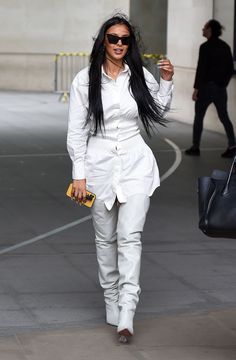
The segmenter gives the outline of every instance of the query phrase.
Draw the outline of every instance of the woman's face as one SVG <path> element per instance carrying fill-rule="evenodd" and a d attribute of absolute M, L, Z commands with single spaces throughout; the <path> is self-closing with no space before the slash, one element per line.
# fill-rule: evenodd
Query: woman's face
<path fill-rule="evenodd" d="M 107 57 L 114 61 L 118 61 L 123 59 L 126 54 L 128 50 L 130 37 L 129 38 L 130 34 L 129 30 L 126 25 L 122 24 L 118 24 L 112 26 L 106 31 L 104 43 L 106 54 Z M 118 37 L 120 38 L 122 39 L 118 39 Z"/>

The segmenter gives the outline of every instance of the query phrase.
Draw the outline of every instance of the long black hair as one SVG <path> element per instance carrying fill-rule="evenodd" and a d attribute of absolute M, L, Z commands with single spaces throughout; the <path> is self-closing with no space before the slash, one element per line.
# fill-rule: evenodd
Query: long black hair
<path fill-rule="evenodd" d="M 166 121 L 163 117 L 164 107 L 156 102 L 150 93 L 144 77 L 143 65 L 135 34 L 135 30 L 126 17 L 122 14 L 117 14 L 105 22 L 101 27 L 94 43 L 90 58 L 89 81 L 89 100 L 88 121 L 91 117 L 94 122 L 94 133 L 97 133 L 98 128 L 102 130 L 104 127 L 104 118 L 101 91 L 101 85 L 102 65 L 105 61 L 106 57 L 104 46 L 104 40 L 106 32 L 111 26 L 119 24 L 126 25 L 130 33 L 130 42 L 127 53 L 124 58 L 124 62 L 128 64 L 131 73 L 130 78 L 130 85 L 131 93 L 137 103 L 139 115 L 147 133 L 150 137 L 150 130 L 154 127 L 155 123 L 165 125 Z"/>

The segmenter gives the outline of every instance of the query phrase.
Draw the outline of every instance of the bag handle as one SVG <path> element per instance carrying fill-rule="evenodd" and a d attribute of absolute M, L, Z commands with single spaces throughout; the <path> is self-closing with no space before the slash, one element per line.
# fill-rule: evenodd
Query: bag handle
<path fill-rule="evenodd" d="M 227 179 L 226 184 L 223 191 L 223 195 L 227 195 L 228 191 L 229 193 L 229 188 L 230 182 L 234 169 L 234 168 L 236 165 L 236 155 L 235 155 L 233 160 L 231 166 Z"/>

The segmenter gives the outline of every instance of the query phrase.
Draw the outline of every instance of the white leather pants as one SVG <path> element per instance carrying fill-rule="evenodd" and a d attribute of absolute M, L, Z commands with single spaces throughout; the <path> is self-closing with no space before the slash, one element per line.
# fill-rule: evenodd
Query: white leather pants
<path fill-rule="evenodd" d="M 142 248 L 141 241 L 141 236 L 150 202 L 150 198 L 142 193 L 128 197 L 127 202 L 117 205 L 116 202 L 110 211 L 107 210 L 103 201 L 96 199 L 91 211 L 95 233 L 95 239 L 99 269 L 99 280 L 101 285 L 104 290 L 104 295 L 106 307 L 106 317 L 107 323 L 118 326 L 118 331 L 122 330 L 126 328 L 133 334 L 133 319 L 139 298 L 140 290 L 139 280 Z"/>

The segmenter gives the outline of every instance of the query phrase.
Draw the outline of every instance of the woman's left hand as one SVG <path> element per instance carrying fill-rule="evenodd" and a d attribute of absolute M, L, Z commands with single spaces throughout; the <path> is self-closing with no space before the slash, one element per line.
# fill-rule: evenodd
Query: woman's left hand
<path fill-rule="evenodd" d="M 174 74 L 174 68 L 169 59 L 163 59 L 158 62 L 158 66 L 160 70 L 160 72 L 162 79 L 169 81 L 173 79 L 172 78 Z"/>

